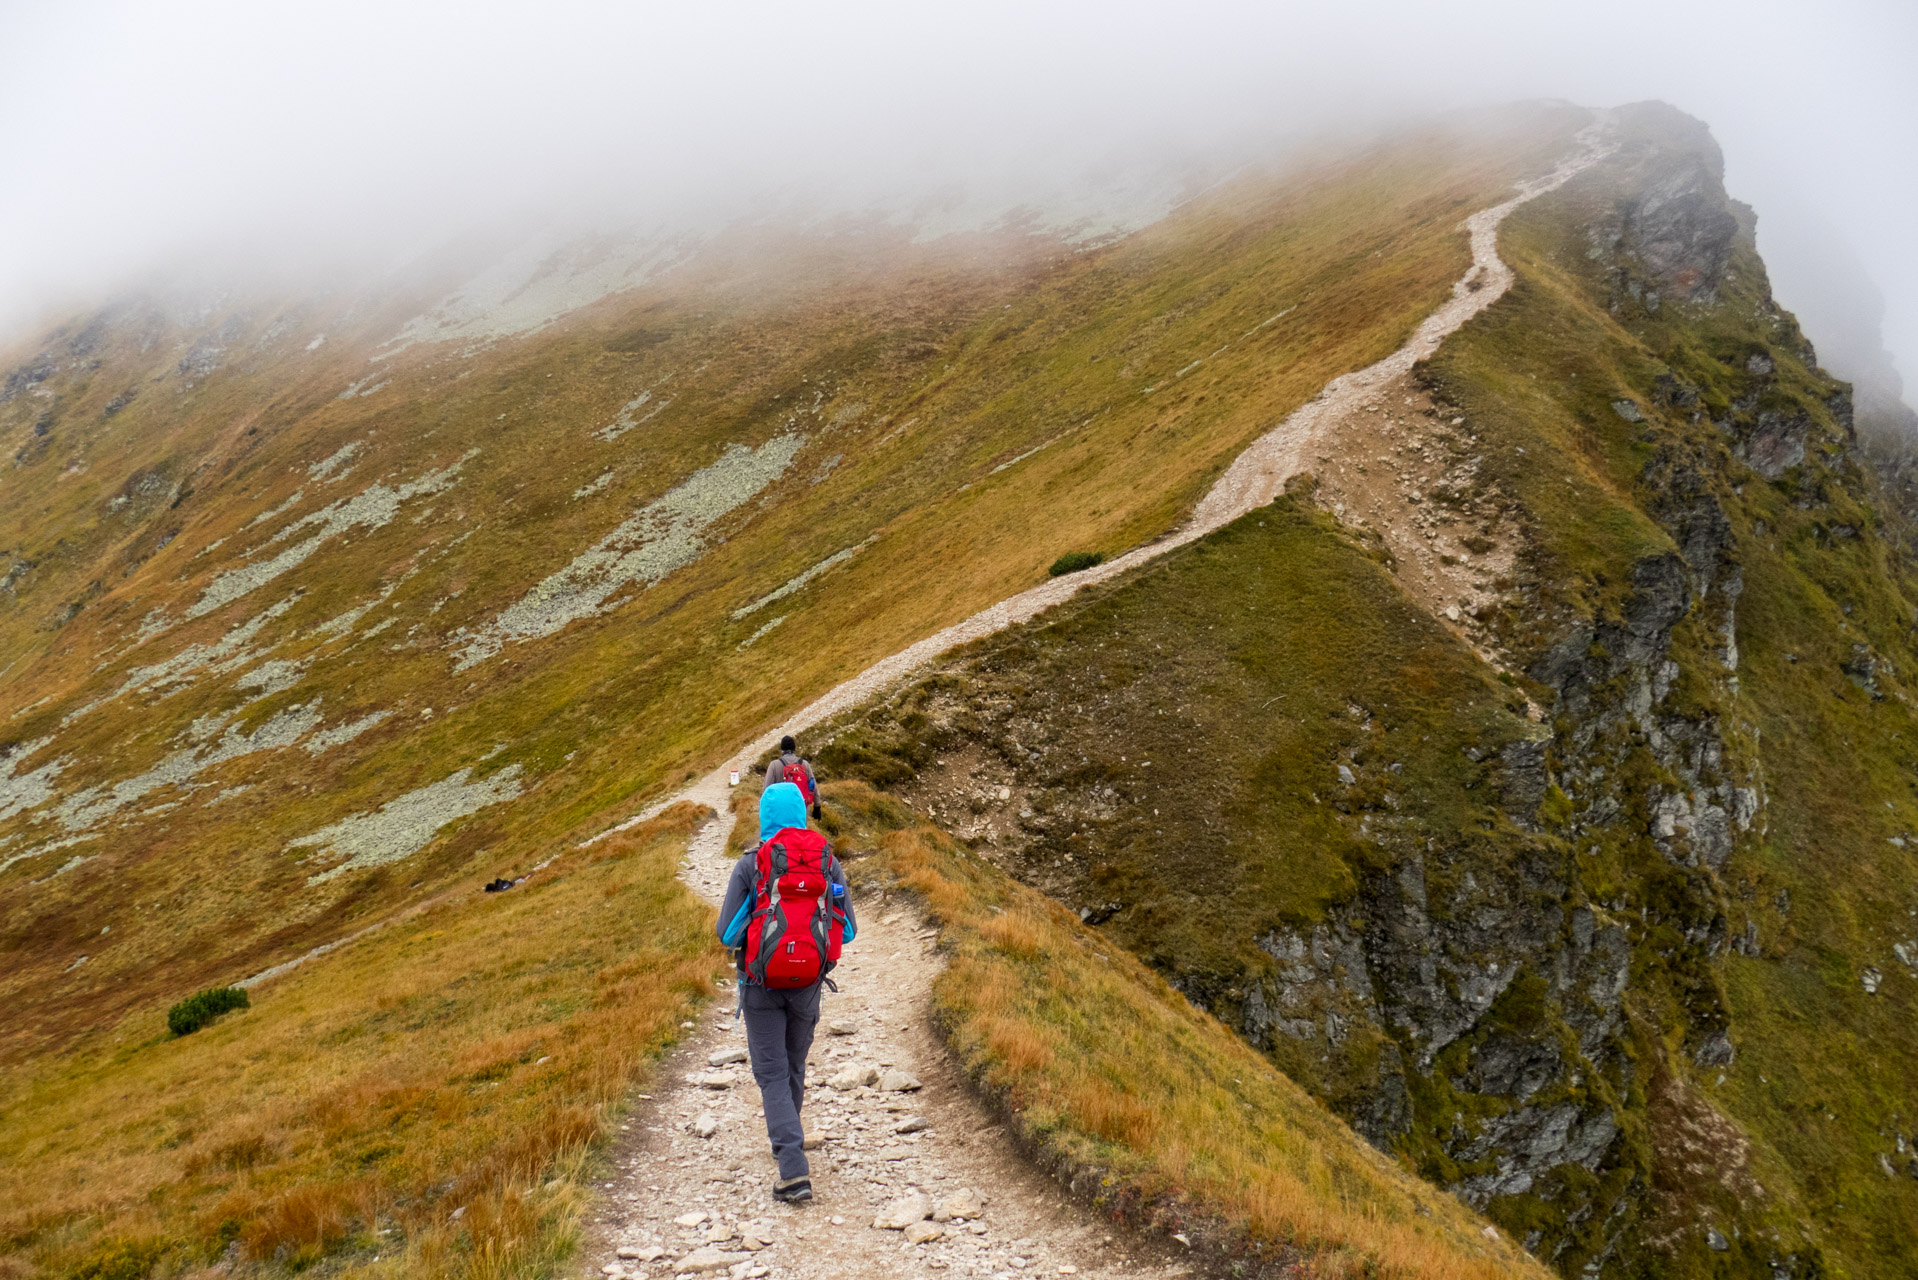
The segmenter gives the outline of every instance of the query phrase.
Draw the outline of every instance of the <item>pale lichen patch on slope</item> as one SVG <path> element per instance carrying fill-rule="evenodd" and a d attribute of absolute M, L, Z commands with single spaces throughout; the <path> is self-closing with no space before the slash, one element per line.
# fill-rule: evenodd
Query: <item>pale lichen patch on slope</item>
<path fill-rule="evenodd" d="M 566 314 L 614 293 L 640 286 L 690 257 L 698 237 L 637 234 L 565 245 L 552 235 L 536 236 L 478 274 L 425 313 L 409 321 L 374 358 L 382 361 L 417 343 L 449 341 L 484 342 L 538 331 Z"/>
<path fill-rule="evenodd" d="M 118 689 L 69 713 L 63 720 L 63 725 L 116 698 L 150 689 L 167 691 L 169 686 L 184 685 L 202 670 L 211 667 L 217 672 L 231 670 L 252 660 L 255 655 L 247 646 L 266 624 L 286 612 L 301 598 L 298 591 L 232 629 L 212 644 L 192 644 L 162 662 L 136 667 L 130 671 Z"/>
<path fill-rule="evenodd" d="M 264 698 L 291 688 L 303 678 L 308 662 L 276 659 L 265 662 L 243 674 L 235 683 L 236 689 L 255 690 L 254 698 Z"/>
<path fill-rule="evenodd" d="M 291 746 L 321 721 L 317 703 L 297 706 L 278 712 L 248 734 L 229 727 L 217 743 L 204 750 L 190 748 L 176 751 L 145 772 L 111 785 L 98 784 L 72 795 L 54 810 L 54 815 L 67 831 L 86 830 L 161 787 L 185 785 L 205 770 L 249 754 Z"/>
<path fill-rule="evenodd" d="M 467 636 L 455 670 L 464 670 L 496 655 L 507 641 L 523 642 L 554 634 L 575 621 L 595 615 L 629 583 L 649 587 L 697 558 L 705 549 L 704 531 L 714 522 L 745 504 L 785 473 L 804 444 L 804 436 L 789 434 L 772 438 L 756 450 L 734 444 L 720 458 L 635 514 L 570 564 L 543 581 L 478 632 Z"/>
<path fill-rule="evenodd" d="M 5 765 L 5 772 L 0 774 L 0 820 L 39 806 L 54 797 L 53 781 L 70 760 L 64 757 L 49 762 L 23 774 L 17 772 L 20 765 L 52 741 L 50 736 L 18 744 L 0 753 L 0 765 Z"/>
<path fill-rule="evenodd" d="M 848 561 L 873 542 L 876 538 L 869 538 L 862 542 L 843 549 L 807 569 L 773 591 L 734 611 L 731 616 L 733 621 L 738 621 L 768 605 L 793 594 L 802 589 L 817 577 Z"/>
<path fill-rule="evenodd" d="M 283 502 L 257 515 L 243 527 L 243 531 L 270 521 L 290 510 L 304 498 L 304 488 L 297 490 Z"/>
<path fill-rule="evenodd" d="M 390 710 L 380 710 L 357 719 L 315 733 L 304 743 L 304 749 L 314 755 L 319 755 L 332 748 L 350 741 L 388 718 L 394 713 Z"/>
<path fill-rule="evenodd" d="M 343 446 L 331 455 L 307 468 L 311 480 L 326 482 L 344 478 L 352 469 L 351 462 L 363 446 L 363 441 L 353 441 Z"/>
<path fill-rule="evenodd" d="M 388 864 L 405 858 L 428 844 L 442 827 L 489 806 L 516 798 L 521 792 L 521 766 L 515 763 L 480 781 L 468 783 L 473 768 L 466 767 L 433 784 L 399 796 L 373 812 L 353 814 L 328 827 L 290 842 L 289 848 L 316 848 L 324 854 L 346 854 L 346 860 L 309 878 L 309 884 L 319 884 L 352 870 Z"/>
<path fill-rule="evenodd" d="M 215 578 L 186 613 L 189 618 L 203 616 L 277 578 L 310 558 L 328 541 L 356 527 L 380 528 L 397 516 L 402 503 L 414 497 L 437 494 L 456 482 L 461 466 L 478 452 L 474 450 L 447 466 L 400 485 L 375 484 L 350 498 L 342 499 L 303 518 L 276 535 L 274 542 L 297 530 L 317 525 L 318 529 L 312 535 L 269 560 L 226 571 Z"/>
<path fill-rule="evenodd" d="M 611 423 L 594 433 L 594 437 L 604 442 L 612 442 L 627 432 L 656 417 L 674 402 L 670 399 L 664 400 L 643 414 L 639 412 L 653 400 L 654 387 L 641 391 L 633 400 L 622 406 Z M 662 386 L 671 379 L 672 374 L 668 373 L 654 386 Z"/>

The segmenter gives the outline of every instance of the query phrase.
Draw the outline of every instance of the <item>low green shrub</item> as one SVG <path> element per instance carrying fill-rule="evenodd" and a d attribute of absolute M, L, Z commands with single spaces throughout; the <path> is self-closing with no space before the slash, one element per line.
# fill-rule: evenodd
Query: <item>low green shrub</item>
<path fill-rule="evenodd" d="M 165 1251 L 159 1242 L 151 1240 L 110 1239 L 80 1260 L 66 1274 L 74 1280 L 145 1280 L 160 1260 Z"/>
<path fill-rule="evenodd" d="M 250 1002 L 245 990 L 237 987 L 207 988 L 177 1003 L 169 1010 L 167 1019 L 169 1029 L 175 1036 L 183 1036 L 196 1031 L 230 1010 L 248 1007 Z"/>
<path fill-rule="evenodd" d="M 1056 577 L 1078 572 L 1091 568 L 1101 563 L 1104 558 L 1102 553 L 1082 552 L 1070 552 L 1061 556 L 1050 565 L 1049 576 Z"/>

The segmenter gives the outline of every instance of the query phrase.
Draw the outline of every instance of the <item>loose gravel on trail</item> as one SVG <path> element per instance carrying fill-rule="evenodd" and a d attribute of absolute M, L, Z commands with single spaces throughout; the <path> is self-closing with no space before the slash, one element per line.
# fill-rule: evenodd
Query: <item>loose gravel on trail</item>
<path fill-rule="evenodd" d="M 775 1172 L 741 1031 L 723 1002 L 696 1023 L 620 1134 L 580 1263 L 581 1275 L 779 1277 L 858 1280 L 951 1274 L 1008 1280 L 1014 1276 L 1170 1277 L 1188 1274 L 1178 1259 L 1146 1255 L 1139 1240 L 1109 1231 L 1026 1163 L 970 1090 L 927 1025 L 931 987 L 942 965 L 928 929 L 903 905 L 862 904 L 869 916 L 837 975 L 842 992 L 826 994 L 804 1112 L 817 1199 L 806 1206 L 779 1206 L 769 1194 Z M 1563 184 L 1608 153 L 1602 118 L 1552 173 L 1520 187 L 1514 197 L 1467 220 L 1473 262 L 1448 299 L 1392 356 L 1336 380 L 1239 456 L 1178 531 L 1090 570 L 1046 582 L 943 629 L 836 687 L 688 787 L 613 829 L 631 826 L 684 799 L 727 814 L 730 769 L 746 770 L 786 732 L 798 733 L 866 701 L 955 646 L 1025 621 L 1091 583 L 1104 581 L 1213 531 L 1276 497 L 1330 427 L 1363 409 L 1457 328 L 1501 297 L 1514 277 L 1496 253 L 1497 226 L 1516 207 Z M 725 823 L 715 818 L 694 835 L 680 877 L 715 904 L 729 872 Z"/>
<path fill-rule="evenodd" d="M 716 1002 L 662 1069 L 654 1096 L 642 1098 L 613 1146 L 613 1179 L 604 1183 L 575 1277 L 712 1275 L 843 1280 L 941 1275 L 992 1276 L 1180 1277 L 1189 1273 L 1175 1261 L 1137 1256 L 1136 1241 L 1104 1227 L 1026 1164 L 950 1063 L 925 1022 L 932 983 L 941 966 L 929 931 L 904 905 L 868 903 L 860 934 L 834 976 L 841 991 L 826 992 L 803 1113 L 811 1154 L 816 1201 L 804 1206 L 780 1206 L 769 1194 L 775 1174 L 759 1099 L 730 1002 Z M 724 855 L 725 825 L 715 819 L 694 836 L 680 876 L 704 897 L 717 902 L 732 864 Z"/>

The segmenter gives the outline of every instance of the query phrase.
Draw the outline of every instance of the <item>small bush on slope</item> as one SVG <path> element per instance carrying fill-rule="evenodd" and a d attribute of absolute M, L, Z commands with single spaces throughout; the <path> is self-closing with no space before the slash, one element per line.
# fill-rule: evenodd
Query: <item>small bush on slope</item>
<path fill-rule="evenodd" d="M 152 1037 L 150 1010 L 62 1056 L 0 1079 L 0 1264 L 118 1275 L 131 1258 L 207 1258 L 237 1239 L 246 1257 L 298 1267 L 321 1260 L 349 1270 L 384 1255 L 377 1273 L 452 1277 L 527 1276 L 563 1257 L 583 1195 L 575 1184 L 606 1121 L 721 970 L 706 911 L 673 878 L 695 815 L 683 807 L 585 852 L 570 852 L 505 896 L 464 893 L 273 981 L 252 1014 L 182 1038 Z"/>
<path fill-rule="evenodd" d="M 188 1035 L 213 1021 L 225 1013 L 250 1006 L 246 990 L 237 987 L 207 988 L 190 996 L 168 1009 L 167 1022 L 169 1030 L 176 1036 Z"/>
<path fill-rule="evenodd" d="M 1048 573 L 1052 578 L 1079 572 L 1096 566 L 1103 562 L 1104 557 L 1101 553 L 1069 552 L 1056 559 L 1049 568 Z"/>
<path fill-rule="evenodd" d="M 1312 1276 L 1467 1278 L 1548 1274 L 1518 1249 L 1489 1240 L 1471 1212 L 1382 1157 L 1231 1032 L 1057 903 L 1018 883 L 860 782 L 826 786 L 837 838 L 880 854 L 851 863 L 858 892 L 899 887 L 923 901 L 938 927 L 948 966 L 935 985 L 936 1014 L 947 1041 L 974 1078 L 1006 1109 L 1017 1134 L 1073 1188 L 1113 1218 L 1193 1238 L 1206 1262 L 1245 1276 L 1300 1265 Z"/>

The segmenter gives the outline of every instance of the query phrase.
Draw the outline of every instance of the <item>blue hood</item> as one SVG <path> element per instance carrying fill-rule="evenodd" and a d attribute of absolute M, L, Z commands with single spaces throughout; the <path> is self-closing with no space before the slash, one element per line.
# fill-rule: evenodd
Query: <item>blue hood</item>
<path fill-rule="evenodd" d="M 762 843 L 786 828 L 805 829 L 807 825 L 805 801 L 796 784 L 781 782 L 767 787 L 761 795 L 759 807 L 760 821 L 760 839 Z"/>

